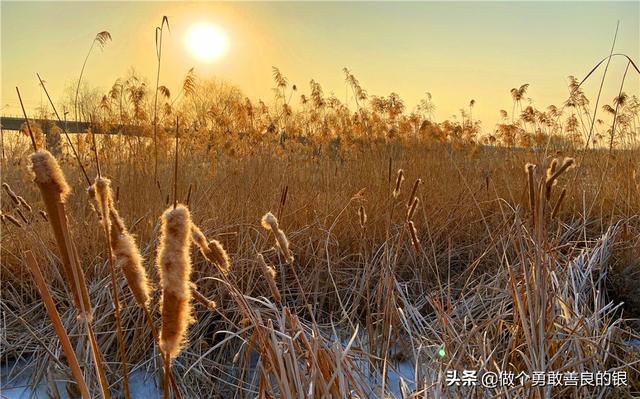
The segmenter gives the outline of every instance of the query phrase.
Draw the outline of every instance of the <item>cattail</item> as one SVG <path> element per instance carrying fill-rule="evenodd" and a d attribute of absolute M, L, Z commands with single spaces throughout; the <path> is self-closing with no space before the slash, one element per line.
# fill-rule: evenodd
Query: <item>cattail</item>
<path fill-rule="evenodd" d="M 360 205 L 358 212 L 359 220 L 361 228 L 363 228 L 364 230 L 367 220 L 367 215 L 365 210 L 364 205 Z"/>
<path fill-rule="evenodd" d="M 554 219 L 556 218 L 559 211 L 562 203 L 566 195 L 566 188 L 563 188 L 559 197 L 552 211 L 552 215 L 551 218 Z"/>
<path fill-rule="evenodd" d="M 97 211 L 101 215 L 103 215 L 102 222 L 106 227 L 104 228 L 110 229 L 110 222 L 107 216 L 109 208 L 111 207 L 112 199 L 111 183 L 109 179 L 101 177 L 96 177 L 94 185 L 95 189 L 95 196 L 96 202 L 98 206 Z"/>
<path fill-rule="evenodd" d="M 189 325 L 193 322 L 191 304 L 192 294 L 190 284 L 191 267 L 190 248 L 190 235 L 191 217 L 188 209 L 181 204 L 174 208 L 169 208 L 162 214 L 162 222 L 160 244 L 158 250 L 157 263 L 162 285 L 162 327 L 160 335 L 160 347 L 165 355 L 174 358 L 179 354 L 186 340 L 186 333 Z"/>
<path fill-rule="evenodd" d="M 230 266 L 229 256 L 220 242 L 216 240 L 208 241 L 200 229 L 195 224 L 191 224 L 191 233 L 193 242 L 199 247 L 200 251 L 205 258 L 218 267 L 221 272 L 225 275 L 229 274 Z"/>
<path fill-rule="evenodd" d="M 404 173 L 402 169 L 399 169 L 398 172 L 394 190 L 393 189 L 393 194 L 392 192 L 394 198 L 397 198 L 400 193 L 401 186 L 403 181 L 404 181 Z"/>
<path fill-rule="evenodd" d="M 547 187 L 554 184 L 555 180 L 563 173 L 570 168 L 574 166 L 575 160 L 572 158 L 565 158 L 562 164 L 551 176 L 547 178 L 546 183 Z"/>
<path fill-rule="evenodd" d="M 139 306 L 143 308 L 148 309 L 151 297 L 150 292 L 150 286 L 145 269 L 143 265 L 143 259 L 134 238 L 129 232 L 113 204 L 109 210 L 109 215 L 111 227 L 110 231 L 112 251 L 117 267 L 121 267 L 130 290 Z"/>
<path fill-rule="evenodd" d="M 416 197 L 416 195 L 418 187 L 421 183 L 421 179 L 420 178 L 416 180 L 414 184 L 410 195 L 408 200 L 407 205 L 406 203 L 407 208 L 411 207 L 413 200 L 414 197 Z"/>
<path fill-rule="evenodd" d="M 44 220 L 44 221 L 48 221 L 47 215 L 45 211 L 41 210 L 38 211 L 38 212 L 40 215 Z"/>
<path fill-rule="evenodd" d="M 63 267 L 76 307 L 81 312 L 81 317 L 91 318 L 91 307 L 88 292 L 84 278 L 84 273 L 77 260 L 74 247 L 68 236 L 67 216 L 63 205 L 71 190 L 57 161 L 50 152 L 42 149 L 31 154 L 30 159 L 31 163 L 30 169 L 34 177 L 34 181 L 39 187 L 47 213 L 61 257 Z"/>
<path fill-rule="evenodd" d="M 19 208 L 15 208 L 16 213 L 17 213 L 24 222 L 25 224 L 29 224 L 29 222 L 28 220 Z"/>
<path fill-rule="evenodd" d="M 546 181 L 549 181 L 551 177 L 555 174 L 556 170 L 557 170 L 558 160 L 557 158 L 554 158 L 551 163 L 548 169 L 547 170 Z M 555 185 L 556 181 L 552 181 L 554 182 L 550 184 L 545 184 L 545 197 L 547 201 L 550 199 L 553 186 Z"/>
<path fill-rule="evenodd" d="M 525 164 L 525 169 L 527 173 L 528 181 L 529 203 L 532 214 L 535 214 L 535 195 L 534 178 L 534 174 L 536 166 L 530 163 Z"/>
<path fill-rule="evenodd" d="M 55 190 L 59 194 L 61 202 L 64 203 L 71 190 L 66 181 L 63 173 L 57 161 L 50 152 L 41 149 L 33 153 L 30 158 L 31 162 L 30 168 L 35 178 L 35 182 L 38 184 L 49 186 Z"/>
<path fill-rule="evenodd" d="M 285 234 L 279 227 L 277 218 L 270 212 L 264 215 L 261 222 L 263 227 L 268 230 L 270 229 L 275 235 L 278 246 L 282 252 L 282 253 L 285 258 L 287 263 L 293 263 L 294 258 L 289 248 L 289 243 L 287 238 Z"/>
<path fill-rule="evenodd" d="M 273 296 L 277 303 L 281 303 L 281 296 L 276 284 L 275 277 L 276 279 L 276 273 L 275 269 L 267 264 L 262 254 L 257 254 L 258 263 L 259 263 L 263 274 L 269 286 Z"/>
<path fill-rule="evenodd" d="M 102 215 L 100 211 L 100 207 L 96 196 L 96 191 L 95 182 L 94 184 L 88 187 L 87 190 L 87 194 L 89 199 L 89 203 L 94 212 L 96 212 L 97 216 L 99 220 L 102 220 Z"/>
<path fill-rule="evenodd" d="M 409 221 L 412 220 L 414 214 L 419 202 L 419 199 L 416 197 L 415 196 L 408 210 L 407 215 L 407 219 L 405 220 Z"/>
<path fill-rule="evenodd" d="M 7 183 L 3 183 L 2 186 L 3 188 L 15 204 L 17 205 L 20 203 L 18 197 L 15 193 Z"/>
<path fill-rule="evenodd" d="M 29 212 L 31 213 L 32 212 L 32 208 L 26 201 L 23 197 L 19 196 L 17 196 L 18 201 L 21 206 Z"/>
<path fill-rule="evenodd" d="M 413 221 L 408 221 L 408 226 L 411 238 L 412 243 L 416 252 L 420 252 L 420 242 L 417 236 L 417 232 L 414 224 Z"/>
<path fill-rule="evenodd" d="M 8 221 L 14 225 L 19 228 L 22 228 L 22 226 L 19 221 L 12 216 L 7 214 L 3 214 L 3 220 L 4 220 Z"/>
<path fill-rule="evenodd" d="M 213 311 L 217 309 L 217 305 L 215 301 L 210 300 L 199 291 L 198 292 L 197 287 L 194 283 L 190 283 L 191 289 L 192 294 L 194 299 L 208 309 Z"/>

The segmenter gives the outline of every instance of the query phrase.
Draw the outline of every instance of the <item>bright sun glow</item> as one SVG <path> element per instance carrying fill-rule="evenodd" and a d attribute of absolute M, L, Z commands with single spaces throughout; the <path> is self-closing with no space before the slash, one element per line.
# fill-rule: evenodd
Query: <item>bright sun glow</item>
<path fill-rule="evenodd" d="M 217 26 L 209 23 L 201 23 L 191 27 L 186 36 L 186 45 L 190 52 L 196 57 L 204 61 L 212 61 L 221 57 L 227 49 L 227 38 L 225 32 Z"/>

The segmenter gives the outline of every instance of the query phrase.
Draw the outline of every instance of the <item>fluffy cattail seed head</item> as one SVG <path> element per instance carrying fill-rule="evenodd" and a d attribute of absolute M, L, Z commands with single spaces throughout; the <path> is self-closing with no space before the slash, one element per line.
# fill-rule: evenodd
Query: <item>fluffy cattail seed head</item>
<path fill-rule="evenodd" d="M 122 270 L 128 285 L 138 305 L 143 308 L 148 309 L 151 297 L 150 290 L 150 284 L 147 277 L 146 271 L 143 265 L 143 259 L 134 238 L 129 232 L 114 206 L 112 205 L 109 210 L 111 246 L 112 252 L 116 263 L 116 267 L 120 267 Z"/>
<path fill-rule="evenodd" d="M 230 261 L 227 253 L 223 246 L 219 241 L 215 240 L 208 241 L 207 239 L 200 229 L 193 223 L 191 227 L 192 240 L 199 247 L 200 251 L 205 258 L 216 265 L 223 274 L 228 275 L 230 268 Z"/>
<path fill-rule="evenodd" d="M 162 214 L 162 221 L 160 245 L 158 250 L 157 263 L 161 279 L 162 289 L 162 327 L 160 335 L 160 346 L 163 352 L 173 358 L 179 354 L 186 340 L 187 327 L 193 322 L 191 303 L 192 294 L 190 285 L 191 265 L 190 251 L 191 235 L 191 218 L 189 210 L 181 204 L 174 208 L 169 208 Z"/>
<path fill-rule="evenodd" d="M 261 270 L 269 286 L 273 296 L 277 303 L 281 303 L 281 296 L 279 291 L 275 280 L 276 276 L 276 272 L 275 269 L 267 264 L 262 254 L 258 254 L 257 257 L 258 262 L 261 268 Z"/>
<path fill-rule="evenodd" d="M 266 229 L 271 230 L 274 234 L 278 245 L 287 263 L 291 263 L 295 260 L 289 248 L 289 242 L 285 234 L 279 227 L 277 218 L 270 212 L 266 213 L 261 220 L 262 226 Z"/>
<path fill-rule="evenodd" d="M 53 155 L 46 150 L 41 149 L 31 154 L 30 159 L 31 163 L 30 168 L 33 174 L 35 182 L 40 185 L 47 185 L 52 186 L 59 195 L 61 202 L 64 202 L 71 190 L 65 179 L 64 175 L 57 161 Z"/>

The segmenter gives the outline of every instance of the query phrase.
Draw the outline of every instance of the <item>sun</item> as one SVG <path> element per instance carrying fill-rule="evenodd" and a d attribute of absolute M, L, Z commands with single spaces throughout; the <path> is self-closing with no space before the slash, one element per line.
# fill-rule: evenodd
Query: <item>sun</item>
<path fill-rule="evenodd" d="M 201 60 L 210 62 L 219 58 L 224 54 L 228 46 L 227 36 L 223 30 L 217 26 L 209 23 L 199 23 L 190 28 L 186 36 L 186 45 L 192 55 Z"/>

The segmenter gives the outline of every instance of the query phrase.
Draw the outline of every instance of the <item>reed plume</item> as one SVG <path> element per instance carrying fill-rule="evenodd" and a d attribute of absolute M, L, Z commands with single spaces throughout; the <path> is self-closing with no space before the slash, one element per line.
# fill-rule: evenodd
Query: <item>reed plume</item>
<path fill-rule="evenodd" d="M 205 258 L 218 267 L 218 268 L 224 275 L 228 275 L 230 268 L 229 256 L 220 242 L 216 240 L 208 241 L 202 231 L 193 223 L 191 226 L 191 234 L 193 242 L 199 247 L 200 251 Z"/>
<path fill-rule="evenodd" d="M 279 227 L 278 221 L 276 217 L 270 212 L 266 213 L 261 220 L 262 225 L 265 229 L 270 230 L 274 233 L 278 246 L 286 260 L 287 263 L 291 263 L 295 260 L 289 248 L 289 242 L 285 234 Z"/>
<path fill-rule="evenodd" d="M 184 205 L 180 204 L 174 208 L 167 209 L 162 216 L 162 222 L 160 244 L 158 251 L 157 263 L 162 285 L 162 327 L 160 335 L 160 347 L 165 355 L 174 358 L 178 355 L 185 343 L 188 326 L 193 322 L 191 304 L 191 290 L 190 281 L 191 269 L 190 246 L 190 234 L 191 218 L 189 210 Z"/>

